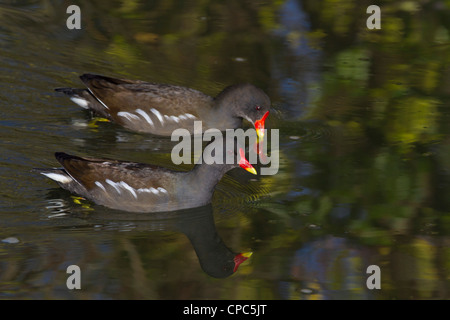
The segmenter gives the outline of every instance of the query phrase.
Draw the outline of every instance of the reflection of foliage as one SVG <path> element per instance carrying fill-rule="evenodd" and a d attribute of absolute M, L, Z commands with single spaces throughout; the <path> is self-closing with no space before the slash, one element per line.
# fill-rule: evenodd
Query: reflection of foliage
<path fill-rule="evenodd" d="M 326 90 L 319 107 L 313 111 L 315 117 L 320 116 L 343 122 L 355 121 L 378 131 L 390 142 L 400 143 L 402 151 L 408 151 L 414 142 L 429 142 L 439 137 L 435 134 L 439 128 L 437 108 L 444 102 L 437 95 L 449 93 L 444 84 L 448 81 L 449 44 L 448 11 L 441 11 L 434 6 L 445 5 L 441 2 L 431 1 L 422 7 L 411 1 L 395 2 L 387 1 L 382 7 L 382 29 L 378 31 L 366 29 L 362 19 L 368 15 L 357 14 L 365 11 L 366 3 L 354 1 L 330 1 L 321 1 L 321 11 L 313 11 L 319 22 L 319 27 L 329 35 L 337 34 L 336 37 L 329 36 L 327 44 L 337 49 L 327 58 L 333 68 L 324 75 Z M 317 8 L 311 1 L 306 1 L 306 7 Z M 339 48 L 341 39 L 346 39 L 344 48 Z M 429 23 L 432 17 L 438 18 L 433 24 Z M 344 10 L 347 14 L 338 14 L 339 10 Z M 338 12 L 332 11 L 339 7 Z"/>
<path fill-rule="evenodd" d="M 90 33 L 100 39 L 108 38 L 110 45 L 103 50 L 113 62 L 127 65 L 128 73 L 135 75 L 142 73 L 142 60 L 148 60 L 145 67 L 149 73 L 145 78 L 156 81 L 167 81 L 183 83 L 189 82 L 192 87 L 207 88 L 214 94 L 226 84 L 242 81 L 252 81 L 260 85 L 264 85 L 268 70 L 258 71 L 264 58 L 268 40 L 261 28 L 270 29 L 274 25 L 276 9 L 280 2 L 275 0 L 273 4 L 258 5 L 239 1 L 228 1 L 223 3 L 215 1 L 184 2 L 156 1 L 145 3 L 138 1 L 123 1 L 116 6 L 95 4 L 95 11 L 93 4 L 83 3 L 79 6 L 86 9 L 84 18 Z M 99 10 L 105 11 L 103 16 L 94 16 L 94 12 Z M 210 87 L 212 83 L 217 83 L 217 87 Z"/>
<path fill-rule="evenodd" d="M 45 0 L 37 10 L 33 9 L 33 21 L 26 18 L 29 7 L 0 7 L 0 16 L 7 16 L 12 34 L 20 24 L 20 31 L 32 32 L 38 28 L 44 28 L 45 38 L 64 37 L 72 38 L 65 45 L 70 45 L 68 62 L 75 70 L 79 64 L 81 70 L 89 66 L 90 72 L 112 73 L 121 73 L 125 76 L 153 81 L 161 81 L 189 85 L 215 95 L 225 85 L 240 82 L 252 82 L 261 86 L 267 86 L 269 71 L 267 65 L 270 39 L 267 35 L 276 25 L 277 10 L 284 1 L 278 0 L 270 1 L 263 4 L 233 0 L 225 2 L 215 1 L 116 1 L 107 2 L 82 0 L 77 2 L 82 14 L 82 30 L 74 31 L 65 30 L 66 3 L 48 4 Z"/>
<path fill-rule="evenodd" d="M 291 78 L 303 71 L 295 68 L 296 56 L 284 53 L 308 40 L 309 46 L 323 53 L 323 70 L 320 74 L 320 93 L 307 115 L 308 120 L 322 120 L 331 133 L 315 141 L 298 141 L 296 148 L 282 149 L 283 167 L 278 176 L 262 177 L 259 190 L 265 188 L 273 195 L 274 203 L 265 204 L 267 211 L 256 209 L 257 214 L 247 213 L 247 220 L 237 217 L 221 222 L 221 227 L 236 239 L 248 234 L 246 241 L 259 251 L 252 259 L 261 261 L 260 265 L 271 264 L 266 270 L 255 270 L 270 279 L 280 279 L 286 271 L 278 269 L 288 263 L 272 252 L 284 250 L 287 256 L 305 243 L 324 235 L 337 234 L 379 248 L 385 262 L 401 259 L 396 251 L 402 252 L 417 269 L 409 274 L 394 269 L 391 276 L 409 281 L 418 273 L 426 274 L 426 281 L 437 281 L 436 273 L 448 281 L 449 259 L 448 245 L 436 244 L 434 236 L 448 236 L 450 223 L 449 177 L 450 149 L 448 100 L 450 96 L 450 18 L 448 1 L 382 1 L 382 30 L 366 30 L 366 7 L 373 1 L 347 0 L 298 0 L 311 22 L 310 32 L 291 30 L 281 39 L 270 36 L 280 27 L 278 11 L 289 1 L 276 0 L 259 2 L 251 1 L 124 1 L 97 2 L 80 0 L 78 4 L 82 9 L 83 29 L 78 32 L 61 31 L 65 23 L 65 3 L 53 6 L 42 4 L 38 13 L 34 7 L 21 10 L 0 6 L 0 15 L 5 22 L 2 28 L 11 28 L 11 34 L 39 29 L 42 33 L 29 41 L 26 59 L 41 59 L 28 55 L 34 48 L 63 46 L 61 55 L 55 63 L 78 72 L 118 73 L 131 78 L 188 85 L 214 95 L 226 85 L 242 81 L 252 82 L 265 89 L 270 88 L 275 67 L 271 65 L 274 56 L 286 58 L 275 63 L 285 66 Z M 183 261 L 190 249 L 181 250 L 179 242 L 173 242 L 162 251 L 144 238 L 139 244 L 151 259 Z M 237 286 L 240 297 L 274 298 L 267 281 L 263 284 Z M 158 279 L 163 268 L 153 265 L 145 267 L 153 279 Z M 313 168 L 309 175 L 298 174 L 306 162 Z M 73 85 L 76 75 L 70 80 L 65 69 L 61 78 Z M 407 244 L 397 245 L 397 236 L 405 237 Z M 283 135 L 285 122 L 278 120 Z M 431 260 L 438 260 L 439 273 Z M 237 240 L 232 246 L 239 249 L 241 242 Z M 57 45 L 51 44 L 51 39 L 58 39 Z M 277 195 L 272 189 L 283 189 Z M 431 236 L 432 240 L 424 240 L 423 236 Z"/>
<path fill-rule="evenodd" d="M 324 194 L 318 198 L 303 196 L 294 207 L 317 213 L 312 222 L 325 224 L 327 219 L 331 219 L 336 208 L 344 203 L 348 204 L 347 217 L 359 217 L 346 225 L 348 231 L 364 234 L 380 229 L 375 240 L 389 243 L 389 232 L 407 232 L 415 228 L 414 222 L 429 223 L 432 215 L 435 224 L 444 219 L 441 215 L 442 206 L 449 203 L 438 193 L 434 182 L 439 172 L 432 146 L 448 134 L 448 127 L 442 117 L 443 104 L 449 92 L 448 88 L 449 70 L 448 65 L 450 53 L 449 39 L 448 12 L 436 9 L 434 0 L 422 6 L 410 1 L 399 2 L 387 1 L 382 6 L 382 29 L 378 31 L 368 30 L 364 23 L 366 3 L 357 1 L 312 1 L 305 1 L 305 5 L 318 29 L 328 35 L 324 40 L 325 47 L 333 48 L 326 57 L 327 71 L 323 72 L 322 93 L 308 117 L 312 119 L 320 119 L 340 133 L 328 138 L 331 144 L 324 150 L 322 144 L 309 159 L 321 171 L 310 178 L 315 188 Z"/>
<path fill-rule="evenodd" d="M 450 96 L 450 70 L 449 66 L 450 48 L 450 11 L 436 8 L 449 5 L 441 1 L 431 1 L 420 4 L 410 1 L 386 1 L 382 5 L 382 29 L 377 31 L 366 29 L 365 10 L 370 3 L 362 1 L 302 1 L 313 22 L 311 33 L 327 35 L 320 39 L 325 55 L 325 70 L 321 75 L 321 94 L 309 111 L 308 120 L 321 120 L 332 132 L 321 140 L 305 141 L 293 153 L 292 166 L 302 167 L 305 162 L 312 164 L 315 169 L 310 175 L 298 177 L 291 185 L 295 188 L 301 186 L 310 191 L 284 201 L 282 206 L 273 206 L 270 211 L 283 219 L 284 224 L 271 243 L 273 250 L 309 243 L 311 237 L 336 234 L 378 247 L 386 253 L 384 259 L 410 271 L 402 276 L 393 270 L 393 281 L 407 282 L 418 276 L 423 283 L 416 285 L 423 288 L 422 298 L 431 298 L 439 289 L 440 274 L 445 273 L 448 252 L 438 250 L 440 237 L 448 236 L 450 214 L 448 160 L 448 100 Z M 403 254 L 407 255 L 411 266 L 396 259 Z M 395 246 L 399 236 L 407 237 L 405 245 Z M 428 241 L 417 238 L 417 234 L 438 237 Z"/>

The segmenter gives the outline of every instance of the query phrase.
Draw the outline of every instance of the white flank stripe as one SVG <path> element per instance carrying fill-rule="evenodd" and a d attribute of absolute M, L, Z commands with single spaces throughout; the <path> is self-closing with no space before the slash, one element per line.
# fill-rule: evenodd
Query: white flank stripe
<path fill-rule="evenodd" d="M 164 115 L 164 119 L 170 121 L 174 121 L 178 123 L 180 121 L 179 117 L 173 116 Z"/>
<path fill-rule="evenodd" d="M 110 180 L 111 179 L 107 179 L 104 181 L 110 185 L 115 188 L 116 191 L 120 194 L 121 194 L 121 190 L 118 188 L 118 184 L 117 183 Z"/>
<path fill-rule="evenodd" d="M 185 116 L 192 119 L 196 119 L 197 118 L 193 115 L 189 113 L 186 113 Z"/>
<path fill-rule="evenodd" d="M 42 172 L 40 173 L 55 181 L 62 183 L 68 183 L 72 181 L 73 180 L 69 177 L 65 175 L 56 173 L 46 173 Z"/>
<path fill-rule="evenodd" d="M 163 118 L 160 112 L 157 110 L 153 108 L 150 110 L 156 115 L 162 125 L 164 121 L 163 122 Z"/>
<path fill-rule="evenodd" d="M 101 183 L 98 181 L 96 181 L 95 184 L 106 192 L 106 190 L 102 183 Z"/>
<path fill-rule="evenodd" d="M 167 194 L 168 193 L 167 190 L 161 187 L 158 187 L 157 190 L 159 191 Z"/>
<path fill-rule="evenodd" d="M 182 120 L 184 120 L 189 119 L 184 115 L 180 115 L 178 118 Z"/>
<path fill-rule="evenodd" d="M 137 189 L 138 192 L 142 192 L 151 193 L 157 194 L 158 192 L 155 188 L 151 187 L 152 188 L 141 188 Z"/>
<path fill-rule="evenodd" d="M 146 188 L 145 188 L 140 188 L 136 190 L 139 192 L 148 192 L 146 193 L 151 192 L 150 189 Z"/>
<path fill-rule="evenodd" d="M 135 112 L 141 115 L 149 124 L 153 126 L 154 125 L 153 122 L 147 113 L 141 109 L 136 109 L 136 111 Z"/>
<path fill-rule="evenodd" d="M 167 193 L 167 192 L 164 188 L 160 187 L 156 188 L 150 187 L 152 188 L 142 188 L 136 189 L 132 187 L 125 182 L 124 181 L 120 181 L 119 183 L 106 179 L 105 182 L 115 188 L 118 193 L 121 194 L 121 190 L 118 188 L 123 188 L 127 190 L 137 199 L 138 197 L 136 192 L 140 193 L 144 192 L 148 193 L 152 193 L 156 195 L 160 193 L 160 192 L 168 194 Z M 104 187 L 100 182 L 96 181 L 95 184 L 100 187 L 104 190 L 106 191 Z"/>
<path fill-rule="evenodd" d="M 140 118 L 136 115 L 128 112 L 118 112 L 117 114 L 118 116 L 127 118 L 129 120 L 137 120 Z"/>
<path fill-rule="evenodd" d="M 152 193 L 156 195 L 160 193 L 166 193 L 167 195 L 167 191 L 164 188 L 160 187 L 156 188 L 150 187 L 152 188 L 140 188 L 135 191 L 141 192 Z"/>
<path fill-rule="evenodd" d="M 122 187 L 126 189 L 137 199 L 137 195 L 134 188 L 133 188 L 126 183 L 127 182 L 121 181 L 120 184 Z"/>
<path fill-rule="evenodd" d="M 70 100 L 72 101 L 81 107 L 85 109 L 88 109 L 88 103 L 89 105 L 88 101 L 82 98 L 72 96 L 71 98 L 70 96 Z"/>

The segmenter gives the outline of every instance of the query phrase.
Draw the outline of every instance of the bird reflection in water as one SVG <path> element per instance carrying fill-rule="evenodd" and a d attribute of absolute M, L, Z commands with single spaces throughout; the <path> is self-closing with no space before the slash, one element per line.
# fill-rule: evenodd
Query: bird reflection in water
<path fill-rule="evenodd" d="M 216 278 L 226 278 L 238 271 L 238 267 L 253 254 L 249 252 L 236 253 L 228 247 L 218 233 L 215 225 L 213 213 L 213 208 L 211 204 L 201 207 L 169 212 L 153 213 L 134 213 L 108 209 L 101 206 L 97 206 L 87 214 L 85 209 L 81 210 L 73 210 L 73 205 L 68 204 L 66 200 L 65 211 L 66 215 L 73 219 L 74 215 L 78 215 L 90 225 L 95 226 L 96 230 L 100 228 L 124 231 L 157 232 L 172 231 L 184 234 L 189 240 L 197 256 L 199 264 L 204 272 L 210 276 Z M 59 203 L 58 208 L 48 208 L 53 211 L 48 217 L 50 218 L 55 217 L 55 210 L 61 211 L 61 199 L 51 199 L 47 203 Z M 86 201 L 79 203 L 75 203 L 77 207 L 86 206 Z"/>

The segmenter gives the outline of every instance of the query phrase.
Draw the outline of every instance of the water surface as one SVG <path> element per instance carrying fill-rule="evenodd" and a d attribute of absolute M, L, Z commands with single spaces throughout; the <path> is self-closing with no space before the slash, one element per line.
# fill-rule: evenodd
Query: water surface
<path fill-rule="evenodd" d="M 406 2 L 385 2 L 382 6 L 381 30 L 366 29 L 367 10 L 360 1 L 208 1 L 153 1 L 78 1 L 82 14 L 82 30 L 67 30 L 65 1 L 4 1 L 0 6 L 0 286 L 0 299 L 448 299 L 450 273 L 449 225 L 450 157 L 449 112 L 450 82 L 450 9 L 446 1 Z M 211 206 L 167 214 L 132 215 L 113 211 L 75 197 L 30 169 L 58 165 L 52 153 L 62 151 L 83 156 L 114 158 L 152 163 L 174 168 L 170 161 L 171 139 L 133 133 L 111 123 L 92 121 L 91 115 L 54 91 L 54 87 L 81 86 L 78 76 L 84 72 L 188 86 L 214 96 L 227 85 L 249 81 L 266 91 L 274 104 L 267 126 L 280 129 L 280 168 L 277 175 L 250 177 L 235 169 L 218 184 Z M 231 276 L 219 280 L 206 271 L 210 239 L 215 239 L 234 252 L 252 251 L 254 255 Z M 82 290 L 67 290 L 67 266 L 75 264 L 82 269 Z M 367 289 L 368 266 L 377 264 L 381 271 L 381 290 Z"/>

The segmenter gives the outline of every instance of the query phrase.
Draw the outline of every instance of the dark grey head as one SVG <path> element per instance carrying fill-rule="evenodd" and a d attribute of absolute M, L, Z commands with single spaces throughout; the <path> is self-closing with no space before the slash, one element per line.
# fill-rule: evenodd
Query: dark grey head
<path fill-rule="evenodd" d="M 199 261 L 202 268 L 204 272 L 213 277 L 218 278 L 225 278 L 231 275 L 237 271 L 240 264 L 248 259 L 252 254 L 252 252 L 241 253 L 237 254 L 233 253 L 222 243 L 220 246 L 213 243 L 210 249 L 205 257 L 199 257 Z"/>
<path fill-rule="evenodd" d="M 215 99 L 219 108 L 232 109 L 232 113 L 233 117 L 245 119 L 252 123 L 254 125 L 259 120 L 269 111 L 271 103 L 270 99 L 264 91 L 251 84 L 246 83 L 244 84 L 239 84 L 230 86 L 224 89 Z"/>

